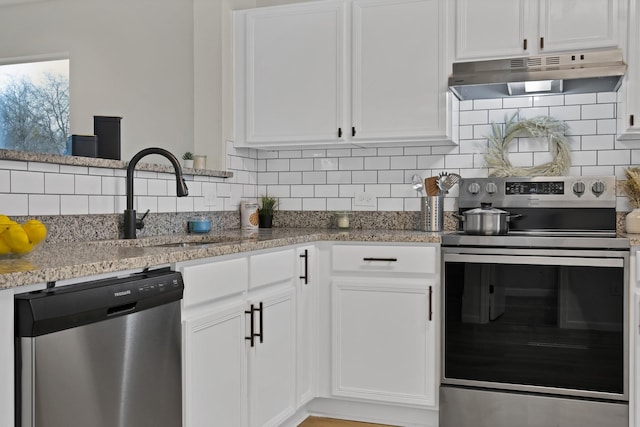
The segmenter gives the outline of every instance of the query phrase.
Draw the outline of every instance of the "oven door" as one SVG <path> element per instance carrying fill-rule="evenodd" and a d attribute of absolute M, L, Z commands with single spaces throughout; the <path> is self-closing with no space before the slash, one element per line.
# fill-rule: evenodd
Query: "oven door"
<path fill-rule="evenodd" d="M 443 252 L 443 327 L 442 384 L 624 401 L 628 400 L 627 320 L 628 316 L 628 251 L 480 248 L 444 247 Z"/>

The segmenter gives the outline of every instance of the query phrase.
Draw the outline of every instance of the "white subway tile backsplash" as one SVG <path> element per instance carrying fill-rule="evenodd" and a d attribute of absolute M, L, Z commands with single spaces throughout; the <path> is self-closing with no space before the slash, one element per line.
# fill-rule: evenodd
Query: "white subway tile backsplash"
<path fill-rule="evenodd" d="M 617 131 L 617 123 L 616 119 L 598 119 L 597 122 L 597 134 L 606 134 L 615 135 Z"/>
<path fill-rule="evenodd" d="M 378 179 L 377 171 L 352 171 L 352 183 L 377 183 Z"/>
<path fill-rule="evenodd" d="M 596 134 L 596 124 L 597 124 L 596 120 L 582 120 L 578 121 L 568 121 L 569 128 L 566 133 L 568 135 L 591 135 Z"/>
<path fill-rule="evenodd" d="M 390 159 L 390 169 L 416 169 L 417 165 L 417 156 L 391 156 Z"/>
<path fill-rule="evenodd" d="M 292 185 L 290 188 L 290 196 L 293 198 L 307 198 L 314 197 L 314 189 L 319 186 L 307 185 Z"/>
<path fill-rule="evenodd" d="M 584 94 L 571 94 L 565 95 L 565 105 L 584 104 L 594 104 L 597 102 L 597 98 L 596 93 L 586 93 Z"/>
<path fill-rule="evenodd" d="M 327 184 L 327 172 L 321 171 L 314 171 L 312 172 L 303 172 L 303 184 Z"/>
<path fill-rule="evenodd" d="M 609 165 L 629 165 L 631 161 L 631 154 L 630 150 L 598 150 L 598 166 Z"/>
<path fill-rule="evenodd" d="M 324 170 L 339 170 L 339 158 L 314 158 L 313 161 L 313 168 L 308 170 L 315 170 L 319 171 Z"/>
<path fill-rule="evenodd" d="M 537 107 L 544 106 L 557 106 L 564 105 L 565 100 L 563 95 L 548 95 L 544 96 L 533 96 L 533 106 Z"/>
<path fill-rule="evenodd" d="M 280 184 L 284 184 L 293 185 L 302 184 L 302 172 L 280 172 L 278 177 L 279 181 L 278 183 Z"/>
<path fill-rule="evenodd" d="M 640 164 L 640 149 L 631 141 L 616 141 L 616 127 L 617 93 L 608 93 L 510 98 L 459 102 L 459 116 L 453 117 L 460 144 L 314 149 L 259 150 L 234 147 L 232 142 L 228 142 L 227 168 L 235 173 L 231 179 L 214 178 L 198 175 L 185 175 L 191 194 L 186 198 L 175 198 L 175 177 L 170 173 L 136 171 L 134 205 L 138 211 L 170 212 L 237 210 L 241 199 L 255 199 L 264 194 L 278 196 L 281 210 L 419 210 L 419 198 L 409 182 L 413 173 L 425 178 L 445 170 L 458 173 L 465 177 L 486 177 L 489 172 L 484 161 L 488 137 L 492 132 L 491 122 L 501 124 L 518 112 L 521 119 L 544 114 L 567 122 L 570 128 L 567 133 L 573 164 L 568 173 L 575 175 L 616 175 L 624 179 L 624 168 L 630 164 Z M 123 212 L 125 205 L 125 169 L 93 168 L 42 163 L 0 160 L 0 203 L 9 215 L 46 214 L 102 214 Z M 509 145 L 509 160 L 516 166 L 528 167 L 552 160 L 546 139 L 518 138 Z M 376 207 L 359 207 L 354 204 L 355 192 L 369 191 L 376 199 Z M 455 189 L 445 200 L 445 210 L 457 209 Z M 206 191 L 214 196 L 215 206 L 204 205 Z M 625 205 L 627 197 L 621 196 L 619 206 Z"/>
<path fill-rule="evenodd" d="M 95 196 L 89 195 L 89 214 L 111 214 L 116 212 L 115 205 L 115 201 L 114 196 Z M 124 205 L 122 209 L 118 209 L 117 212 L 124 211 Z"/>
<path fill-rule="evenodd" d="M 28 162 L 28 170 L 36 172 L 46 172 L 59 173 L 60 169 L 60 165 L 51 163 Z"/>
<path fill-rule="evenodd" d="M 310 158 L 304 159 L 290 159 L 290 171 L 310 171 L 314 169 L 314 159 Z"/>
<path fill-rule="evenodd" d="M 532 97 L 513 97 L 511 98 L 503 98 L 503 108 L 507 109 L 514 108 L 525 108 L 533 106 L 533 101 Z"/>
<path fill-rule="evenodd" d="M 597 165 L 597 151 L 588 151 L 582 150 L 584 151 L 575 151 L 571 153 L 571 162 L 573 166 L 593 166 Z"/>
<path fill-rule="evenodd" d="M 0 206 L 2 206 L 2 214 L 9 216 L 18 216 L 29 215 L 29 199 L 27 194 L 0 194 Z"/>
<path fill-rule="evenodd" d="M 302 209 L 309 211 L 322 211 L 326 210 L 326 199 L 320 198 L 314 197 L 316 198 L 306 198 L 302 199 Z"/>
<path fill-rule="evenodd" d="M 40 172 L 30 172 L 17 170 L 19 171 L 11 171 L 11 193 L 44 193 L 44 173 Z"/>
<path fill-rule="evenodd" d="M 502 108 L 502 101 L 501 97 L 496 99 L 479 99 L 473 101 L 473 110 L 493 110 Z"/>
<path fill-rule="evenodd" d="M 60 215 L 60 195 L 29 194 L 29 215 Z"/>
<path fill-rule="evenodd" d="M 347 158 L 339 158 L 339 170 L 364 170 L 364 157 L 349 157 Z"/>
<path fill-rule="evenodd" d="M 404 172 L 400 170 L 393 170 L 389 171 L 385 170 L 379 170 L 378 173 L 378 183 L 400 183 L 404 182 Z"/>
<path fill-rule="evenodd" d="M 153 179 L 155 180 L 148 180 L 147 185 L 147 194 L 151 196 L 167 196 L 167 181 L 163 180 Z"/>
<path fill-rule="evenodd" d="M 390 169 L 390 156 L 380 156 L 378 157 L 366 157 L 364 160 L 364 166 L 365 170 L 386 170 Z"/>
<path fill-rule="evenodd" d="M 84 215 L 89 214 L 89 196 L 83 195 L 60 195 L 60 215 Z"/>
<path fill-rule="evenodd" d="M 311 196 L 300 196 L 303 197 L 307 197 L 334 198 L 339 196 L 339 187 L 336 183 L 331 185 L 317 185 L 313 186 L 314 191 L 312 192 Z"/>
<path fill-rule="evenodd" d="M 460 125 L 467 125 L 484 124 L 488 123 L 488 112 L 485 110 L 475 110 L 471 111 L 460 111 Z"/>
<path fill-rule="evenodd" d="M 75 194 L 75 183 L 74 176 L 69 174 L 49 173 L 45 173 L 45 193 L 50 194 Z"/>
<path fill-rule="evenodd" d="M 326 184 L 346 184 L 351 182 L 352 171 L 328 171 L 326 174 Z"/>
<path fill-rule="evenodd" d="M 581 119 L 611 119 L 615 118 L 615 108 L 613 103 L 606 104 L 600 104 L 582 105 L 581 110 Z"/>
<path fill-rule="evenodd" d="M 10 178 L 11 172 L 8 170 L 0 170 L 0 193 L 9 193 L 10 191 Z"/>

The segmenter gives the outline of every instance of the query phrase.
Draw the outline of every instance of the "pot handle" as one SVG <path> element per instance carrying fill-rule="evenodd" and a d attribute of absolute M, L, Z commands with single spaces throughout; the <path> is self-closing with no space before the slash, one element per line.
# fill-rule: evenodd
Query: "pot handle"
<path fill-rule="evenodd" d="M 507 218 L 507 222 L 509 222 L 514 219 L 517 219 L 523 216 L 522 214 L 512 214 Z"/>
<path fill-rule="evenodd" d="M 464 221 L 465 219 L 466 218 L 462 215 L 456 213 L 452 213 L 453 216 L 459 220 Z"/>

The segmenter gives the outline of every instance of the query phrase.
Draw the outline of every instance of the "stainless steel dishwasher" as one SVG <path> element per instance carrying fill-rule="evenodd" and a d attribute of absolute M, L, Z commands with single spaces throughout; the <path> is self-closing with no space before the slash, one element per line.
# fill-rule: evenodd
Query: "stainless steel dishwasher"
<path fill-rule="evenodd" d="M 179 427 L 182 423 L 181 338 L 180 300 L 183 293 L 182 274 L 166 269 L 158 269 L 116 278 L 111 278 L 15 295 L 16 324 L 16 427 Z"/>

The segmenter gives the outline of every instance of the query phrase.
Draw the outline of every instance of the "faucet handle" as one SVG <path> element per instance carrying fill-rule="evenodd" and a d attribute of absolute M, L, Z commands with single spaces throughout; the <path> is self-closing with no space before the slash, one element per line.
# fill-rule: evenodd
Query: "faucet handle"
<path fill-rule="evenodd" d="M 141 229 L 144 228 L 144 221 L 145 217 L 149 214 L 150 210 L 151 209 L 147 209 L 147 210 L 140 219 L 136 219 L 136 227 L 137 229 Z"/>

